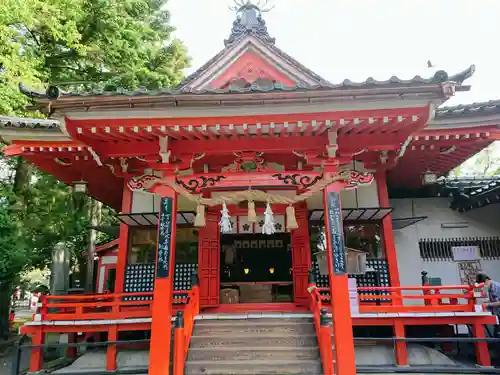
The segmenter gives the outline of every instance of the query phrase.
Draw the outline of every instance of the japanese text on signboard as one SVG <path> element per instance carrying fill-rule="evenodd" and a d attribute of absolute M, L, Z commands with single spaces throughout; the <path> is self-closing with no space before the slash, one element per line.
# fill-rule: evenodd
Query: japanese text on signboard
<path fill-rule="evenodd" d="M 333 266 L 334 274 L 346 274 L 346 259 L 345 248 L 342 225 L 342 215 L 339 192 L 328 192 L 328 205 L 327 209 L 328 219 L 328 223 L 330 231 L 330 241 L 332 252 Z"/>
<path fill-rule="evenodd" d="M 172 198 L 166 197 L 161 199 L 158 242 L 157 253 L 157 267 L 156 278 L 165 278 L 169 277 L 170 267 L 171 238 L 172 234 L 172 208 L 173 202 Z"/>

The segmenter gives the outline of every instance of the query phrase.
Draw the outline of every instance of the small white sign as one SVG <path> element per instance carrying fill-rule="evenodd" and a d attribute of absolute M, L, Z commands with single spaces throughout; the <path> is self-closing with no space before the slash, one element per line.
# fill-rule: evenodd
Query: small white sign
<path fill-rule="evenodd" d="M 358 314 L 359 312 L 359 299 L 357 291 L 357 280 L 354 278 L 349 278 L 348 281 L 349 297 L 351 314 Z"/>
<path fill-rule="evenodd" d="M 454 261 L 474 261 L 480 259 L 479 252 L 479 247 L 477 246 L 453 246 L 452 249 L 453 257 Z"/>

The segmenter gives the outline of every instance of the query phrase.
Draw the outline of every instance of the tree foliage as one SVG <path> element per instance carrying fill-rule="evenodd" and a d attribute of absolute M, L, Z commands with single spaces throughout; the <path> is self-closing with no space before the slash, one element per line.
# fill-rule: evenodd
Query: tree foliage
<path fill-rule="evenodd" d="M 183 70 L 189 63 L 185 49 L 181 42 L 170 37 L 173 29 L 169 24 L 170 15 L 166 8 L 168 0 L 3 0 L 0 15 L 0 62 L 2 70 L 0 76 L 0 114 L 18 113 L 27 101 L 16 88 L 19 83 L 38 85 L 50 83 L 68 85 L 72 88 L 98 88 L 105 89 L 145 87 L 149 88 L 170 87 L 180 82 Z"/>
<path fill-rule="evenodd" d="M 479 152 L 456 168 L 450 172 L 450 177 L 479 176 L 496 176 L 500 174 L 500 142 L 493 142 L 492 144 Z"/>
<path fill-rule="evenodd" d="M 170 15 L 166 8 L 168 0 L 3 0 L 0 15 L 0 115 L 41 116 L 35 113 L 27 113 L 24 109 L 30 101 L 19 92 L 18 85 L 22 83 L 35 88 L 43 88 L 53 83 L 66 89 L 131 89 L 140 87 L 153 88 L 175 86 L 182 78 L 182 72 L 189 62 L 185 49 L 181 42 L 172 38 L 173 28 L 169 25 Z M 83 252 L 86 251 L 89 197 L 73 194 L 70 188 L 20 159 L 14 160 L 0 159 L 0 307 L 5 305 L 5 293 L 20 272 L 35 267 L 42 267 L 48 263 L 55 244 L 63 240 L 73 251 L 78 264 L 82 263 Z M 105 208 L 103 214 L 104 220 L 111 221 L 113 217 L 110 208 Z M 5 327 L 5 309 L 0 314 L 0 335 Z"/>

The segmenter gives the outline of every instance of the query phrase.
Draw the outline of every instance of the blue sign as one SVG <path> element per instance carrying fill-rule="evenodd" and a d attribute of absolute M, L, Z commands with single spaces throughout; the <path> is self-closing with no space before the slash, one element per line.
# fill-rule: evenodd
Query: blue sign
<path fill-rule="evenodd" d="M 166 197 L 161 200 L 158 240 L 157 253 L 156 276 L 158 278 L 168 278 L 170 273 L 171 238 L 173 230 L 173 198 Z"/>
<path fill-rule="evenodd" d="M 334 274 L 341 275 L 346 273 L 346 258 L 344 238 L 343 233 L 342 214 L 340 196 L 338 192 L 329 192 L 328 195 L 327 213 L 328 219 L 325 224 L 329 225 L 330 233 L 330 237 L 329 239 L 332 251 L 333 268 Z"/>

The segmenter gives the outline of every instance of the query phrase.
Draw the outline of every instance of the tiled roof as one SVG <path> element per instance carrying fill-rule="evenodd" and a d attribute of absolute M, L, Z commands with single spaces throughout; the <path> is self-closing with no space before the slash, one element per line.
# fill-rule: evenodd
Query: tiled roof
<path fill-rule="evenodd" d="M 500 100 L 491 100 L 491 101 L 471 103 L 472 104 L 461 105 L 446 107 L 439 108 L 436 112 L 436 118 L 439 119 L 458 117 L 489 115 L 500 113 Z"/>
<path fill-rule="evenodd" d="M 449 178 L 443 179 L 438 182 L 441 186 L 440 191 L 441 195 L 447 196 L 448 195 L 453 196 L 453 200 L 450 206 L 453 209 L 457 209 L 461 212 L 469 211 L 478 208 L 483 207 L 489 204 L 500 202 L 500 196 L 498 193 L 500 189 L 500 176 L 477 176 L 475 177 L 467 177 Z"/>
<path fill-rule="evenodd" d="M 214 94 L 212 95 L 234 93 L 238 94 L 251 93 L 259 93 L 285 91 L 304 91 L 341 89 L 360 89 L 381 88 L 400 87 L 402 88 L 428 84 L 438 84 L 447 81 L 454 81 L 459 82 L 467 78 L 472 74 L 474 68 L 472 65 L 470 68 L 456 75 L 450 77 L 446 72 L 442 71 L 437 72 L 433 77 L 425 78 L 418 75 L 410 79 L 402 79 L 394 76 L 386 80 L 380 81 L 371 77 L 362 82 L 355 82 L 347 79 L 338 84 L 333 84 L 325 82 L 314 85 L 310 85 L 300 82 L 296 85 L 290 86 L 285 85 L 279 82 L 273 82 L 269 81 L 269 84 L 263 85 L 255 83 L 247 87 L 241 87 L 237 85 L 230 85 L 225 88 L 220 89 L 218 88 L 192 89 L 186 87 L 175 89 L 158 89 L 154 90 L 142 89 L 132 90 L 120 89 L 113 91 L 79 91 L 63 92 L 59 88 L 52 86 L 45 92 L 31 90 L 23 86 L 20 86 L 21 91 L 25 94 L 33 98 L 40 99 L 48 99 L 55 100 L 62 97 L 80 97 L 103 96 L 175 96 L 191 94 Z"/>
<path fill-rule="evenodd" d="M 36 128 L 50 129 L 59 128 L 59 121 L 54 119 L 25 118 L 0 116 L 0 127 L 5 128 L 21 128 L 38 129 Z"/>

